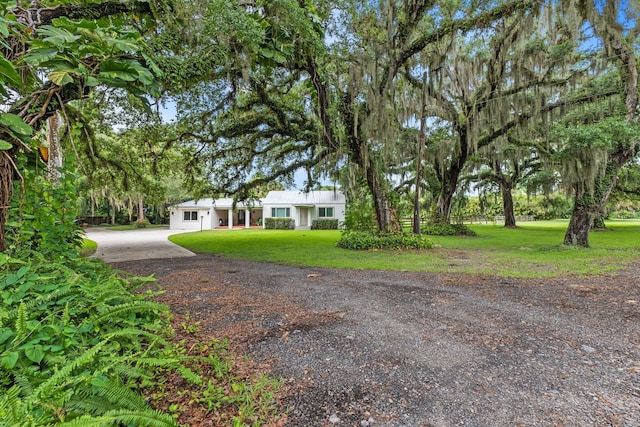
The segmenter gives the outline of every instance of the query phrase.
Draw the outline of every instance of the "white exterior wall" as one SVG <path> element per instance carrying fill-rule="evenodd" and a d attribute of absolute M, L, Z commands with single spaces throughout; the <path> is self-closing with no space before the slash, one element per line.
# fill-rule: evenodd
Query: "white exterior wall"
<path fill-rule="evenodd" d="M 308 223 L 306 227 L 310 228 L 314 220 L 321 219 L 319 216 L 319 208 L 333 208 L 333 218 L 321 218 L 324 219 L 337 219 L 339 222 L 339 226 L 341 226 L 345 219 L 345 211 L 346 209 L 345 204 L 337 204 L 326 203 L 313 206 L 298 206 L 298 207 L 288 204 L 265 204 L 263 207 L 263 217 L 268 218 L 272 217 L 272 208 L 290 208 L 290 218 L 295 221 L 296 228 L 300 227 L 299 209 L 309 209 L 310 213 Z M 264 227 L 264 220 L 263 222 L 263 229 Z"/>
<path fill-rule="evenodd" d="M 338 219 L 340 228 L 344 222 L 345 216 L 346 204 L 333 204 L 327 203 L 329 204 L 319 204 L 314 207 L 313 218 L 311 219 Z M 329 208 L 333 208 L 333 218 L 321 218 L 317 215 L 319 215 L 319 208 Z"/>
<path fill-rule="evenodd" d="M 212 229 L 213 217 L 215 216 L 211 214 L 210 209 L 196 208 L 172 208 L 170 216 L 170 229 L 181 230 L 195 230 L 199 231 L 202 226 L 202 230 L 208 230 Z M 184 221 L 184 211 L 190 211 L 188 212 L 197 211 L 198 213 L 198 219 L 195 221 Z"/>

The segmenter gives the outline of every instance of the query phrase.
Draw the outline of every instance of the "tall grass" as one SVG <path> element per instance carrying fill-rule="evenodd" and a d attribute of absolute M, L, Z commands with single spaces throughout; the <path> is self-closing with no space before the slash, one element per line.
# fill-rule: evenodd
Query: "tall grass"
<path fill-rule="evenodd" d="M 477 237 L 434 236 L 435 249 L 425 251 L 353 251 L 337 248 L 335 244 L 340 235 L 340 231 L 311 230 L 307 231 L 273 230 L 219 230 L 171 235 L 170 240 L 195 252 L 215 253 L 234 258 L 316 267 L 325 267 L 369 269 L 494 274 L 507 277 L 551 277 L 567 275 L 585 275 L 613 274 L 638 258 L 640 246 L 640 221 L 615 221 L 608 223 L 609 231 L 590 233 L 591 249 L 571 249 L 561 245 L 568 221 L 542 221 L 521 224 L 519 229 L 507 229 L 495 224 L 471 225 L 472 229 L 478 233 Z"/>

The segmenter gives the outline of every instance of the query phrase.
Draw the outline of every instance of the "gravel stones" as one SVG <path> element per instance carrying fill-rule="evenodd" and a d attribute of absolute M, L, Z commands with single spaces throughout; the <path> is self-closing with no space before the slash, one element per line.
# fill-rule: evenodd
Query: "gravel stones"
<path fill-rule="evenodd" d="M 166 292 L 158 298 L 176 310 L 189 310 L 215 338 L 228 338 L 256 362 L 268 364 L 273 375 L 287 378 L 288 393 L 281 402 L 291 426 L 339 426 L 432 427 L 462 425 L 471 426 L 606 426 L 637 427 L 640 416 L 640 312 L 637 305 L 624 302 L 640 300 L 640 276 L 638 266 L 618 277 L 583 279 L 568 278 L 535 280 L 502 279 L 483 276 L 326 269 L 313 268 L 313 273 L 322 275 L 309 278 L 309 269 L 225 259 L 204 254 L 184 259 L 123 263 L 116 267 L 147 275 L 155 271 Z"/>

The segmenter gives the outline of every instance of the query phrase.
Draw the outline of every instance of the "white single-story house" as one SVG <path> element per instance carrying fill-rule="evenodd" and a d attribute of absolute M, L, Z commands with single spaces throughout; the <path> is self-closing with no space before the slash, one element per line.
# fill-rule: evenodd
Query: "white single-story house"
<path fill-rule="evenodd" d="M 311 191 L 307 193 L 298 191 L 270 191 L 262 201 L 263 214 L 265 218 L 276 217 L 291 218 L 294 222 L 296 229 L 310 229 L 314 219 L 337 219 L 340 223 L 344 222 L 345 216 L 346 200 L 344 194 L 337 191 L 324 190 L 322 191 Z"/>
<path fill-rule="evenodd" d="M 240 227 L 249 228 L 257 225 L 262 217 L 262 207 L 260 201 L 254 201 L 253 205 L 239 202 L 233 207 L 233 199 L 229 198 L 222 198 L 218 199 L 206 198 L 207 199 L 191 200 L 169 207 L 170 215 L 170 229 L 179 230 L 209 230 L 219 228 L 226 228 L 230 229 Z"/>
<path fill-rule="evenodd" d="M 264 225 L 263 218 L 275 217 L 290 218 L 294 221 L 295 229 L 310 229 L 313 221 L 317 219 L 337 219 L 341 224 L 344 220 L 346 205 L 345 195 L 339 191 L 322 191 L 312 191 L 307 193 L 298 191 L 272 191 L 267 194 L 266 198 L 255 201 L 251 204 L 237 203 L 234 208 L 232 198 L 190 200 L 170 207 L 170 229 L 181 230 L 201 230 L 243 228 L 247 228 Z"/>

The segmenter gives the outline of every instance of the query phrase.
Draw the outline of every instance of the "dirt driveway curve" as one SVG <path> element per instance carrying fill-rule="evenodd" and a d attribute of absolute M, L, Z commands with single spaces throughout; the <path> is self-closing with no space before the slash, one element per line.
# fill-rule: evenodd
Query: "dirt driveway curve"
<path fill-rule="evenodd" d="M 119 262 L 114 266 L 139 274 L 155 274 L 166 291 L 158 300 L 171 306 L 174 314 L 199 320 L 203 332 L 219 338 L 229 337 L 235 346 L 259 362 L 268 363 L 273 374 L 284 377 L 291 391 L 284 401 L 291 426 L 615 426 L 638 427 L 640 423 L 640 281 L 637 267 L 618 276 L 599 279 L 514 280 L 490 277 L 420 273 L 301 268 L 233 260 L 210 255 L 198 255 L 190 258 Z"/>

